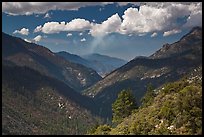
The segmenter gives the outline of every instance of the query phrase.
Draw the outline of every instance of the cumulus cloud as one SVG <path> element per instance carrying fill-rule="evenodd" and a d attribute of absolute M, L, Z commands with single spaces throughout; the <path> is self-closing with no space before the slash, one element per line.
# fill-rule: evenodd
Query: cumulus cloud
<path fill-rule="evenodd" d="M 163 33 L 164 38 L 166 36 L 167 36 L 179 33 L 181 32 L 181 30 L 173 29 L 174 30 L 167 31 Z"/>
<path fill-rule="evenodd" d="M 79 36 L 82 36 L 83 35 L 82 31 L 80 34 L 79 32 Z"/>
<path fill-rule="evenodd" d="M 58 33 L 62 31 L 82 31 L 90 29 L 92 25 L 90 22 L 84 19 L 76 18 L 78 19 L 73 19 L 73 20 L 67 23 L 63 22 L 48 22 L 46 23 L 42 26 L 37 26 L 34 31 L 35 32 L 43 31 L 41 32 L 48 34 Z"/>
<path fill-rule="evenodd" d="M 47 34 L 58 33 L 61 31 L 63 31 L 65 27 L 65 22 L 60 22 L 62 23 L 56 22 L 49 22 L 45 23 L 42 27 L 39 26 L 34 30 L 38 31 L 36 30 L 41 31 L 42 31 L 42 32 Z"/>
<path fill-rule="evenodd" d="M 153 33 L 152 33 L 151 37 L 156 37 L 157 35 L 157 33 L 155 32 Z"/>
<path fill-rule="evenodd" d="M 90 29 L 92 25 L 88 20 L 77 18 L 78 19 L 74 19 L 67 24 L 66 29 L 69 31 L 81 31 L 85 30 Z"/>
<path fill-rule="evenodd" d="M 22 35 L 28 35 L 29 33 L 29 29 L 23 28 L 20 30 L 16 30 L 12 33 L 14 34 L 18 33 Z"/>
<path fill-rule="evenodd" d="M 116 13 L 100 24 L 94 24 L 91 30 L 90 31 L 91 35 L 95 37 L 98 36 L 103 36 L 110 33 L 115 32 L 119 32 L 120 27 L 121 23 L 121 19 L 117 13 Z"/>
<path fill-rule="evenodd" d="M 87 40 L 84 38 L 79 41 L 84 42 Z"/>
<path fill-rule="evenodd" d="M 140 7 L 140 11 L 136 8 L 128 8 L 124 13 L 123 17 L 123 21 L 121 25 L 121 33 L 123 34 L 127 34 L 132 33 L 141 34 L 155 31 L 159 31 L 174 27 L 172 24 L 172 22 L 176 22 L 177 17 L 173 16 L 171 11 L 174 11 L 172 10 L 167 9 L 172 7 L 171 6 L 167 8 L 160 8 L 143 5 L 143 6 Z"/>
<path fill-rule="evenodd" d="M 114 2 L 3 2 L 2 5 L 2 12 L 12 15 L 27 15 L 38 14 L 42 14 L 46 13 L 51 10 L 77 10 L 82 7 L 88 6 L 101 5 L 111 4 Z"/>
<path fill-rule="evenodd" d="M 176 28 L 181 28 L 198 26 L 202 26 L 202 3 L 187 2 L 175 3 L 153 3 L 149 2 L 151 3 L 140 3 L 140 8 L 133 8 L 131 7 L 127 9 L 122 17 L 122 19 L 123 19 L 121 24 L 119 33 L 124 34 L 136 34 L 140 36 L 146 33 L 152 33 L 156 31 L 160 31 L 167 32 L 163 35 L 170 35 L 175 34 L 181 32 Z M 152 34 L 152 36 L 156 36 L 156 34 Z M 186 19 L 188 16 L 187 21 Z"/>
<path fill-rule="evenodd" d="M 37 36 L 33 39 L 35 42 L 37 42 L 41 41 L 42 37 L 43 36 L 39 35 Z"/>
<path fill-rule="evenodd" d="M 72 33 L 68 33 L 67 36 L 68 37 L 72 36 Z"/>
<path fill-rule="evenodd" d="M 174 30 L 170 33 L 174 34 L 178 33 L 178 32 L 173 29 L 177 28 L 181 28 L 187 26 L 193 27 L 194 26 L 201 26 L 202 22 L 202 17 L 201 19 L 202 13 L 202 3 L 167 3 L 169 4 L 163 3 L 148 3 L 146 4 L 142 4 L 139 9 L 130 7 L 125 11 L 123 17 L 122 15 L 123 20 L 121 25 L 120 32 L 122 34 L 129 34 L 134 33 L 140 35 L 144 33 L 151 33 L 155 31 L 163 31 Z M 177 20 L 185 20 L 185 17 L 188 17 L 187 22 L 186 24 L 183 24 Z M 170 32 L 166 33 L 167 34 Z"/>

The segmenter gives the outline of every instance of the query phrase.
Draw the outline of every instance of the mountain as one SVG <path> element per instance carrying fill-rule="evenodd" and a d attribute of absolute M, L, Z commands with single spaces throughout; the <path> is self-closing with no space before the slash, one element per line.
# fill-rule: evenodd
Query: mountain
<path fill-rule="evenodd" d="M 36 70 L 45 75 L 54 77 L 64 82 L 72 88 L 79 92 L 84 89 L 95 83 L 101 79 L 100 75 L 97 74 L 97 72 L 90 68 L 88 68 L 82 65 L 70 62 L 61 57 L 56 55 L 48 49 L 42 46 L 32 43 L 25 42 L 25 41 L 19 38 L 15 37 L 13 37 L 2 32 L 2 55 L 3 59 L 10 61 L 14 63 L 19 66 L 26 66 L 35 70 Z"/>
<path fill-rule="evenodd" d="M 107 55 L 102 55 L 95 53 L 93 54 L 91 54 L 82 56 L 82 57 L 90 62 L 91 62 L 91 68 L 93 68 L 95 70 L 103 77 L 112 71 L 118 68 L 127 63 L 127 61 L 117 58 L 113 57 L 105 56 Z"/>
<path fill-rule="evenodd" d="M 161 49 L 157 51 L 152 55 L 147 58 L 136 58 L 132 60 L 123 66 L 119 68 L 112 72 L 103 79 L 98 82 L 92 86 L 84 90 L 84 94 L 93 98 L 96 104 L 99 104 L 98 112 L 103 116 L 111 118 L 111 105 L 116 98 L 118 94 L 121 90 L 129 88 L 132 89 L 136 97 L 138 105 L 140 104 L 140 100 L 146 92 L 146 87 L 150 82 L 156 88 L 166 83 L 170 82 L 175 81 L 184 76 L 198 66 L 202 65 L 202 29 L 198 27 L 194 28 L 187 34 L 178 41 L 172 44 L 164 45 Z"/>
<path fill-rule="evenodd" d="M 37 71 L 27 67 L 23 66 L 24 67 L 17 66 L 13 63 L 9 61 L 3 60 L 2 73 L 2 134 L 6 134 L 28 135 L 32 134 L 36 135 L 47 134 L 54 134 L 58 135 L 65 134 L 85 134 L 87 130 L 93 126 L 98 122 L 100 122 L 100 119 L 93 115 L 91 113 L 96 106 L 91 99 L 78 93 L 68 86 L 62 82 L 54 78 L 43 75 Z"/>
<path fill-rule="evenodd" d="M 91 68 L 91 62 L 88 61 L 77 55 L 68 53 L 69 52 L 62 51 L 60 52 L 54 53 L 59 56 L 60 56 L 69 61 L 75 63 L 83 65 L 87 67 Z"/>

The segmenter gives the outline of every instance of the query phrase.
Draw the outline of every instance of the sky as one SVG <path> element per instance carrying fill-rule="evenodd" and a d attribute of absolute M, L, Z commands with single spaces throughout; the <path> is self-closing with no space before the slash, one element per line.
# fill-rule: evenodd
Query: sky
<path fill-rule="evenodd" d="M 138 56 L 149 56 L 159 49 L 165 44 L 167 43 L 171 44 L 177 41 L 184 35 L 190 31 L 195 26 L 202 26 L 202 2 L 141 2 L 2 2 L 2 31 L 13 36 L 19 37 L 28 42 L 32 42 L 46 47 L 54 52 L 65 51 L 73 54 L 82 55 L 97 53 L 123 59 L 128 61 Z"/>

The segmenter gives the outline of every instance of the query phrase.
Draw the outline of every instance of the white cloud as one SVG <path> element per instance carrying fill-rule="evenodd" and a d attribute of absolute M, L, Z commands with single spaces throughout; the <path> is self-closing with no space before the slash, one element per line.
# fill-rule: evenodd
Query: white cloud
<path fill-rule="evenodd" d="M 12 33 L 14 34 L 18 33 L 22 35 L 28 35 L 29 33 L 29 29 L 23 28 L 19 31 L 20 30 L 16 30 Z"/>
<path fill-rule="evenodd" d="M 62 31 L 80 31 L 89 30 L 91 28 L 92 24 L 88 21 L 84 19 L 76 18 L 78 19 L 73 19 L 73 20 L 67 23 L 63 22 L 48 22 L 46 23 L 42 26 L 37 26 L 35 30 L 33 31 L 36 32 L 43 31 L 41 32 L 48 34 L 58 33 Z"/>
<path fill-rule="evenodd" d="M 74 19 L 67 24 L 66 29 L 69 31 L 81 31 L 90 29 L 92 25 L 88 20 L 77 18 L 78 19 Z"/>
<path fill-rule="evenodd" d="M 79 32 L 79 36 L 82 36 L 83 35 L 82 31 L 80 34 Z"/>
<path fill-rule="evenodd" d="M 33 39 L 35 42 L 37 42 L 41 41 L 42 37 L 43 36 L 39 35 L 37 36 Z"/>
<path fill-rule="evenodd" d="M 183 27 L 191 27 L 198 26 L 202 26 L 202 3 L 193 3 L 195 4 L 191 4 L 189 7 L 189 8 L 191 11 L 191 13 L 187 20 L 187 23 L 183 25 L 185 26 Z"/>
<path fill-rule="evenodd" d="M 189 26 L 194 26 L 202 23 L 201 18 L 202 13 L 201 15 L 202 10 L 201 7 L 202 3 L 167 3 L 169 4 L 163 3 L 149 3 L 145 4 L 141 4 L 139 12 L 137 8 L 129 8 L 125 11 L 123 16 L 122 17 L 123 19 L 120 30 L 120 33 L 124 34 L 128 34 L 133 33 L 140 35 L 142 33 L 147 33 L 157 31 L 166 31 L 176 29 L 174 28 L 184 27 L 183 24 L 179 23 L 178 20 L 186 16 L 194 17 L 195 18 L 191 20 L 187 20 L 187 24 L 194 24 Z"/>
<path fill-rule="evenodd" d="M 79 41 L 84 42 L 87 40 L 84 38 Z"/>
<path fill-rule="evenodd" d="M 58 33 L 61 31 L 63 31 L 65 28 L 65 23 L 52 22 L 48 22 L 46 23 L 41 27 L 37 26 L 40 28 L 38 29 L 39 28 L 34 29 L 37 30 L 42 31 L 42 32 L 47 34 Z"/>
<path fill-rule="evenodd" d="M 27 39 L 25 39 L 23 40 L 29 43 L 31 43 L 33 42 Z"/>
<path fill-rule="evenodd" d="M 163 33 L 164 38 L 166 36 L 167 36 L 179 33 L 181 32 L 181 30 L 173 29 L 174 30 L 167 31 Z"/>
<path fill-rule="evenodd" d="M 51 18 L 50 14 L 48 13 L 46 13 L 44 17 L 45 18 Z"/>
<path fill-rule="evenodd" d="M 27 15 L 38 14 L 42 14 L 46 13 L 51 10 L 77 10 L 81 7 L 89 6 L 100 5 L 105 5 L 113 3 L 114 2 L 2 2 L 2 12 L 12 15 Z"/>
<path fill-rule="evenodd" d="M 68 33 L 67 36 L 68 37 L 72 36 L 72 33 Z"/>
<path fill-rule="evenodd" d="M 131 7 L 125 10 L 124 14 L 121 19 L 117 13 L 111 16 L 103 22 L 99 23 L 95 23 L 94 19 L 92 22 L 87 20 L 78 18 L 66 23 L 64 22 L 48 22 L 41 26 L 37 26 L 34 32 L 38 32 L 40 31 L 47 34 L 56 33 L 63 31 L 69 32 L 70 31 L 80 31 L 89 30 L 89 33 L 94 37 L 99 37 L 104 36 L 110 33 L 118 33 L 127 35 L 132 34 L 140 36 L 144 36 L 148 33 L 152 33 L 151 37 L 157 36 L 155 32 L 166 32 L 164 35 L 168 35 L 168 33 L 176 34 L 175 30 L 178 28 L 182 29 L 186 27 L 202 26 L 202 3 L 174 3 L 170 2 L 166 3 L 161 3 L 140 3 L 140 8 L 139 9 Z M 185 20 L 185 16 L 187 18 L 186 22 L 182 21 L 184 23 L 179 22 L 178 20 Z M 125 5 L 128 3 L 117 3 L 120 5 Z M 171 29 L 174 32 L 167 32 Z M 139 4 L 137 2 L 134 4 Z M 106 2 L 102 4 L 107 4 Z"/>
<path fill-rule="evenodd" d="M 110 17 L 105 21 L 100 24 L 94 24 L 91 30 L 90 31 L 91 35 L 95 37 L 98 36 L 103 36 L 110 33 L 115 32 L 119 32 L 120 27 L 121 23 L 121 19 L 117 13 L 115 14 Z"/>
<path fill-rule="evenodd" d="M 137 34 L 146 33 L 158 30 L 158 31 L 162 30 L 166 25 L 168 28 L 168 17 L 172 17 L 171 16 L 168 12 L 167 9 L 163 9 L 152 7 L 151 7 L 144 5 L 145 6 L 141 6 L 139 12 L 137 8 L 128 8 L 124 13 L 123 17 L 123 21 L 121 25 L 121 33 L 124 34 L 135 33 Z"/>
<path fill-rule="evenodd" d="M 152 33 L 151 37 L 156 37 L 157 35 L 157 33 L 155 32 L 153 33 Z"/>

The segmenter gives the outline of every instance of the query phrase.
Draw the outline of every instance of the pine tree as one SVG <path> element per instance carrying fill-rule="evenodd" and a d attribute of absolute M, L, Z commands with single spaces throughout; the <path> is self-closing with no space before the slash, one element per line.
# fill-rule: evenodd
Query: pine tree
<path fill-rule="evenodd" d="M 146 93 L 142 99 L 141 100 L 143 108 L 144 107 L 149 106 L 153 100 L 155 95 L 154 90 L 152 89 L 154 89 L 151 83 L 147 85 L 147 89 Z"/>
<path fill-rule="evenodd" d="M 123 119 L 124 118 L 128 116 L 132 113 L 133 110 L 137 108 L 136 100 L 132 92 L 132 90 L 128 89 L 127 90 L 123 90 L 118 94 L 118 98 L 116 100 L 112 105 L 112 109 L 113 113 L 112 122 L 115 123 L 120 123 Z"/>

